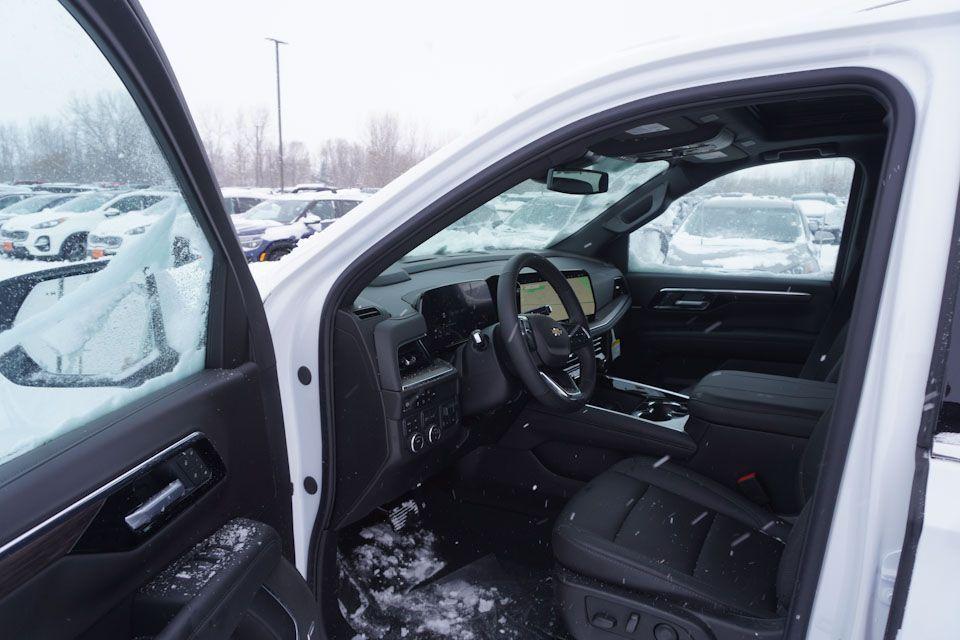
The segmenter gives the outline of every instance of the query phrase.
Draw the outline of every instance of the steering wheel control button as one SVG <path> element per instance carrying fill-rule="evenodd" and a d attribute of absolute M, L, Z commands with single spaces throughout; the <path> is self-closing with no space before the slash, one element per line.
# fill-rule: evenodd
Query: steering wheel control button
<path fill-rule="evenodd" d="M 424 437 L 419 433 L 415 433 L 410 439 L 409 444 L 410 448 L 413 453 L 417 453 L 423 449 L 425 445 Z"/>
<path fill-rule="evenodd" d="M 617 627 L 617 620 L 612 616 L 598 611 L 591 619 L 591 624 L 596 627 L 603 630 L 611 630 Z"/>
<path fill-rule="evenodd" d="M 442 430 L 438 425 L 434 425 L 429 428 L 427 436 L 427 441 L 431 444 L 435 443 L 440 440 L 442 434 Z"/>

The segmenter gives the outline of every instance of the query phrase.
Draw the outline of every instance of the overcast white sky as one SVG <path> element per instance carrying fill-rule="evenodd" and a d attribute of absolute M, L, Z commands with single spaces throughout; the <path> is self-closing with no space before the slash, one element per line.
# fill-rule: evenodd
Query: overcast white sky
<path fill-rule="evenodd" d="M 787 3 L 780 0 L 615 0 L 606 2 L 503 0 L 472 2 L 437 0 L 322 2 L 318 0 L 141 0 L 166 50 L 195 116 L 208 109 L 234 110 L 239 105 L 263 104 L 275 109 L 274 60 L 269 35 L 291 42 L 281 49 L 285 138 L 306 140 L 312 149 L 323 137 L 357 136 L 369 112 L 387 110 L 398 112 L 442 141 L 472 126 L 478 118 L 570 66 L 578 65 L 643 43 L 680 34 L 693 35 L 715 30 L 816 15 L 852 0 L 807 0 Z"/>
<path fill-rule="evenodd" d="M 611 0 L 606 2 L 505 0 L 486 0 L 481 3 L 435 0 L 322 2 L 317 0 L 141 0 L 171 61 L 195 118 L 219 111 L 230 125 L 237 108 L 263 106 L 275 110 L 273 45 L 263 38 L 271 35 L 290 42 L 281 50 L 285 139 L 303 139 L 312 150 L 326 137 L 357 137 L 370 113 L 394 110 L 436 141 L 445 141 L 528 90 L 562 74 L 565 70 L 647 42 L 816 16 L 842 5 L 862 6 L 871 0 L 807 0 L 787 3 L 779 0 Z M 0 105 L 0 120 L 23 120 L 60 110 L 72 94 L 116 86 L 107 69 L 91 63 L 89 46 L 53 0 L 0 0 L 0 61 L 0 86 L 5 87 Z"/>

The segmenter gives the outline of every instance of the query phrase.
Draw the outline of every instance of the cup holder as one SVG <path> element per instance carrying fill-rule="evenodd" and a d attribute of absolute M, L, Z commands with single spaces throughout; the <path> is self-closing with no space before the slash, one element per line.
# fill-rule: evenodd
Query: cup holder
<path fill-rule="evenodd" d="M 689 414 L 686 404 L 681 402 L 670 400 L 655 399 L 643 402 L 640 407 L 633 412 L 634 416 L 648 420 L 660 422 L 685 417 Z"/>

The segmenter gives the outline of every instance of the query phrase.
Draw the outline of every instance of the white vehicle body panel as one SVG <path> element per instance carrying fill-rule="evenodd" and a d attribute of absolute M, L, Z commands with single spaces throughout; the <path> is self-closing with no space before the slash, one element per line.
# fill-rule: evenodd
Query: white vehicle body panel
<path fill-rule="evenodd" d="M 900 638 L 925 638 L 954 637 L 960 634 L 960 609 L 957 605 L 957 581 L 960 574 L 960 511 L 957 507 L 957 489 L 960 485 L 960 437 L 956 434 L 940 434 L 935 440 L 929 466 L 922 530 L 917 551 Z M 946 441 L 946 435 L 953 436 L 953 442 Z"/>
<path fill-rule="evenodd" d="M 893 169 L 906 172 L 902 201 L 858 413 L 808 636 L 812 638 L 860 638 L 881 636 L 888 609 L 880 599 L 877 577 L 881 559 L 901 546 L 913 477 L 915 444 L 938 317 L 960 177 L 960 125 L 955 113 L 960 100 L 960 11 L 950 2 L 908 2 L 841 18 L 830 27 L 791 25 L 790 31 L 774 35 L 750 33 L 715 44 L 670 42 L 626 53 L 585 72 L 544 100 L 532 100 L 507 119 L 452 143 L 389 185 L 325 232 L 307 239 L 260 283 L 275 345 L 292 480 L 295 545 L 298 568 L 305 573 L 310 537 L 322 494 L 309 494 L 302 488 L 305 476 L 323 480 L 317 374 L 309 385 L 300 384 L 295 373 L 300 365 L 321 373 L 317 326 L 329 291 L 345 268 L 385 236 L 452 189 L 512 153 L 566 125 L 635 100 L 687 88 L 799 71 L 857 66 L 882 71 L 901 81 L 915 102 L 916 132 L 908 166 Z"/>

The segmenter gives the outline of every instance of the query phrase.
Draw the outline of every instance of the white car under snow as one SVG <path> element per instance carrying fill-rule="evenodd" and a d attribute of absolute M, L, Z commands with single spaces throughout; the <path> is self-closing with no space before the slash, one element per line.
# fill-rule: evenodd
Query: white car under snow
<path fill-rule="evenodd" d="M 172 196 L 176 192 L 155 190 L 141 190 L 120 194 L 96 191 L 82 194 L 56 207 L 30 214 L 20 215 L 4 224 L 4 232 L 13 244 L 12 255 L 16 257 L 47 258 L 76 261 L 84 258 L 87 252 L 86 245 L 88 235 L 94 227 L 104 220 L 132 212 L 142 210 L 163 199 Z"/>
<path fill-rule="evenodd" d="M 97 224 L 89 233 L 87 245 L 87 256 L 97 259 L 114 255 L 134 238 L 143 234 L 164 215 L 171 214 L 178 217 L 190 213 L 182 196 L 178 194 L 171 194 L 141 211 L 135 211 L 123 216 L 110 217 Z"/>

